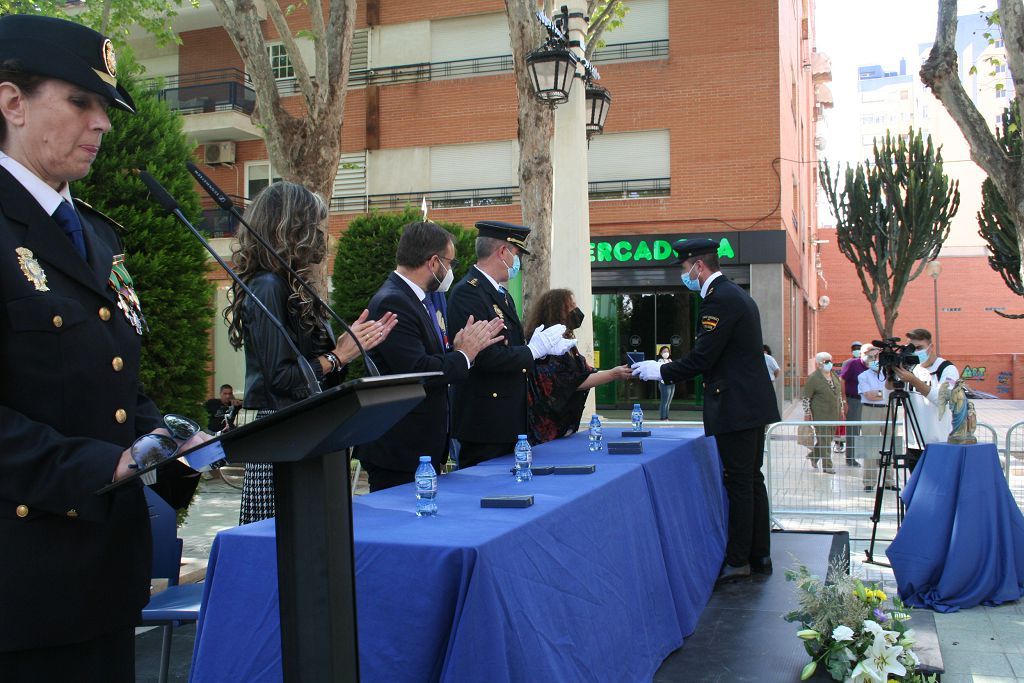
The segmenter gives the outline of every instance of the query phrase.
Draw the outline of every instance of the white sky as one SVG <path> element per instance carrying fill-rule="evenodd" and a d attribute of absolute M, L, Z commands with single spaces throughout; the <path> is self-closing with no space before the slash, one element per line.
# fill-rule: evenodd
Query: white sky
<path fill-rule="evenodd" d="M 896 71 L 903 56 L 911 60 L 919 44 L 934 42 L 938 0 L 816 0 L 816 48 L 831 58 L 833 80 L 831 86 L 835 101 L 834 108 L 826 111 L 824 121 L 819 124 L 819 134 L 825 137 L 827 146 L 821 155 L 833 162 L 860 161 L 860 143 L 857 133 L 857 67 L 863 65 L 880 64 L 885 71 Z M 985 3 L 980 0 L 960 0 L 958 15 L 965 15 L 987 7 L 994 7 L 994 2 Z M 917 73 L 911 62 L 908 66 L 908 73 Z"/>

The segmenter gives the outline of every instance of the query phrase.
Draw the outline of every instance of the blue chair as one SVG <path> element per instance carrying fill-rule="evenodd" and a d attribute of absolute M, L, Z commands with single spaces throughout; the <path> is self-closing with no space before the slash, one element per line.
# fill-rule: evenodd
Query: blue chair
<path fill-rule="evenodd" d="M 152 577 L 168 579 L 167 589 L 153 596 L 142 612 L 142 625 L 160 625 L 163 629 L 159 683 L 167 683 L 173 628 L 183 623 L 198 621 L 203 591 L 202 584 L 178 585 L 183 542 L 177 536 L 177 523 L 175 510 L 150 488 L 145 486 L 145 494 L 149 509 L 153 541 L 153 558 Z"/>

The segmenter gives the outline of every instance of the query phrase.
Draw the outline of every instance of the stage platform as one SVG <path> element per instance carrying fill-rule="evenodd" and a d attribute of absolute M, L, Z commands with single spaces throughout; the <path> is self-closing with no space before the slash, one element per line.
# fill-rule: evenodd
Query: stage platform
<path fill-rule="evenodd" d="M 783 616 L 796 607 L 795 585 L 785 580 L 785 570 L 804 563 L 813 574 L 824 577 L 832 557 L 849 557 L 849 538 L 847 532 L 777 532 L 772 533 L 773 574 L 725 585 L 715 591 L 702 614 L 694 634 L 664 661 L 653 679 L 655 683 L 769 681 L 791 682 L 800 680 L 800 673 L 808 658 L 800 640 L 796 636 L 798 624 L 785 622 Z M 942 666 L 932 612 L 925 610 L 915 610 L 912 624 L 918 635 L 917 652 L 930 671 L 941 672 Z M 812 680 L 831 680 L 825 671 L 820 670 Z"/>

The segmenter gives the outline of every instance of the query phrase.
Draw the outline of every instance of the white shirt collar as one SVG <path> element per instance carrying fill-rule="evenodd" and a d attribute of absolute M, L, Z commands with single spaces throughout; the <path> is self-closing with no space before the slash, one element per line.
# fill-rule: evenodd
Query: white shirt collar
<path fill-rule="evenodd" d="M 704 283 L 701 288 L 700 293 L 701 299 L 706 298 L 709 286 L 715 279 L 722 275 L 721 271 L 717 271 L 711 274 Z"/>
<path fill-rule="evenodd" d="M 426 295 L 426 294 L 422 288 L 405 276 L 396 270 L 393 272 L 400 277 L 413 291 L 418 300 L 422 303 Z"/>
<path fill-rule="evenodd" d="M 502 292 L 506 291 L 505 288 L 497 283 L 497 281 L 482 269 L 476 266 L 474 266 L 490 283 L 498 292 Z"/>
<path fill-rule="evenodd" d="M 34 197 L 41 207 L 48 215 L 52 215 L 60 205 L 63 200 L 73 204 L 69 189 L 68 183 L 64 183 L 60 191 L 56 191 L 18 161 L 0 151 L 0 165 L 5 169 Z"/>

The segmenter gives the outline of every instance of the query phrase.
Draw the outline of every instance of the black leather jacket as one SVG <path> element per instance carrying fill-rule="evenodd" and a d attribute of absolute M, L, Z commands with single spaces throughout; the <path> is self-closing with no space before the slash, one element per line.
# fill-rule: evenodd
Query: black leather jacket
<path fill-rule="evenodd" d="M 244 407 L 250 409 L 278 410 L 307 397 L 309 392 L 294 353 L 280 332 L 254 302 L 248 298 L 244 304 L 242 324 L 246 364 Z M 247 284 L 269 311 L 281 321 L 303 356 L 308 359 L 322 387 L 336 386 L 344 377 L 345 369 L 323 378 L 318 357 L 335 348 L 334 336 L 325 322 L 316 332 L 305 332 L 301 328 L 297 309 L 287 301 L 291 292 L 289 285 L 281 276 L 268 272 L 262 272 L 253 277 Z"/>

